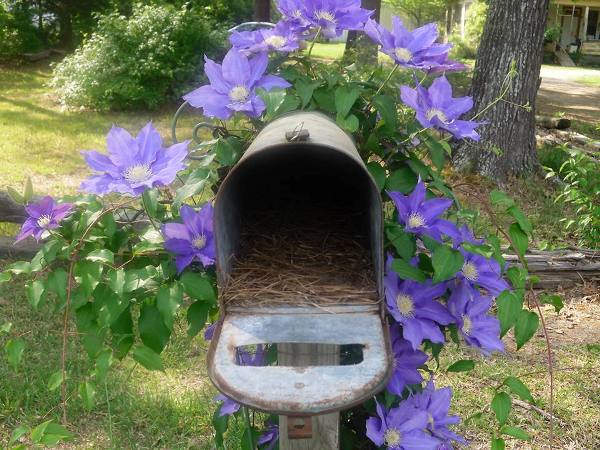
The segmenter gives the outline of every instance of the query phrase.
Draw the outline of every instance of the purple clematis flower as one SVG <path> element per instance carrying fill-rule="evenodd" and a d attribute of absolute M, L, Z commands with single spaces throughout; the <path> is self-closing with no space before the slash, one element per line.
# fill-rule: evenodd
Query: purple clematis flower
<path fill-rule="evenodd" d="M 213 209 L 211 203 L 207 203 L 197 212 L 189 205 L 182 205 L 180 212 L 183 223 L 179 223 L 173 222 L 164 224 L 162 228 L 162 233 L 165 238 L 164 248 L 176 255 L 176 266 L 179 274 L 195 259 L 198 259 L 204 267 L 214 264 L 216 256 L 216 250 L 213 232 Z"/>
<path fill-rule="evenodd" d="M 187 156 L 188 141 L 173 145 L 164 149 L 158 132 L 150 121 L 139 133 L 135 139 L 123 128 L 113 127 L 109 132 L 106 138 L 108 156 L 95 151 L 87 151 L 81 152 L 90 168 L 99 173 L 93 175 L 81 184 L 81 189 L 87 192 L 100 195 L 113 192 L 138 196 L 142 194 L 145 190 L 157 186 L 168 185 L 174 181 L 178 172 L 185 168 L 184 160 Z"/>
<path fill-rule="evenodd" d="M 438 33 L 437 26 L 434 22 L 416 29 L 411 32 L 405 28 L 401 19 L 393 15 L 392 20 L 393 31 L 389 31 L 372 19 L 367 22 L 364 28 L 365 33 L 375 42 L 381 45 L 381 51 L 389 56 L 398 64 L 405 67 L 427 71 L 440 67 L 441 63 L 449 65 L 447 57 L 452 44 L 436 44 Z"/>
<path fill-rule="evenodd" d="M 413 404 L 416 409 L 427 413 L 428 419 L 427 430 L 435 437 L 439 438 L 447 445 L 451 445 L 452 441 L 457 442 L 462 444 L 466 444 L 466 440 L 449 429 L 448 426 L 456 424 L 460 422 L 460 418 L 455 415 L 449 415 L 450 406 L 452 395 L 452 391 L 450 387 L 441 388 L 436 390 L 432 379 L 430 380 L 423 391 L 409 397 L 406 401 Z"/>
<path fill-rule="evenodd" d="M 386 388 L 391 393 L 401 396 L 404 389 L 407 385 L 419 384 L 424 380 L 418 369 L 428 360 L 428 356 L 422 351 L 413 349 L 411 344 L 401 336 L 400 327 L 396 324 L 390 324 L 390 335 L 392 343 L 392 350 L 394 355 L 393 372 L 392 376 Z"/>
<path fill-rule="evenodd" d="M 299 49 L 299 36 L 288 22 L 280 22 L 273 28 L 253 31 L 233 32 L 229 39 L 232 45 L 241 52 L 248 55 L 258 53 L 272 51 L 284 52 L 288 53 Z"/>
<path fill-rule="evenodd" d="M 422 283 L 410 280 L 401 281 L 397 275 L 391 268 L 391 259 L 388 258 L 384 283 L 385 287 L 386 302 L 389 312 L 402 327 L 404 338 L 411 343 L 413 351 L 417 349 L 426 338 L 432 342 L 439 343 L 445 342 L 444 334 L 440 331 L 438 324 L 447 325 L 455 321 L 444 305 L 435 300 L 446 292 L 446 283 L 433 284 L 429 281 Z"/>
<path fill-rule="evenodd" d="M 239 111 L 251 117 L 259 117 L 266 108 L 264 101 L 256 94 L 256 89 L 261 88 L 268 91 L 274 88 L 286 88 L 291 85 L 281 77 L 264 74 L 268 63 L 268 57 L 267 53 L 261 53 L 249 59 L 237 49 L 233 48 L 228 51 L 221 66 L 205 56 L 205 71 L 210 83 L 199 88 L 187 94 L 183 98 L 196 108 L 203 108 L 204 115 L 225 120 L 230 118 L 234 113 Z"/>
<path fill-rule="evenodd" d="M 394 203 L 398 212 L 398 216 L 399 222 L 405 226 L 406 231 L 419 235 L 427 235 L 441 242 L 443 234 L 453 237 L 457 234 L 456 226 L 452 222 L 439 218 L 452 204 L 452 200 L 444 198 L 438 198 L 426 200 L 426 187 L 420 178 L 412 193 L 406 196 L 398 192 L 387 192 Z"/>
<path fill-rule="evenodd" d="M 453 290 L 448 300 L 448 308 L 450 312 L 454 317 L 459 331 L 467 344 L 480 349 L 483 354 L 488 355 L 494 351 L 504 352 L 504 346 L 500 338 L 500 325 L 498 319 L 488 314 L 493 301 L 492 297 L 481 295 L 479 291 L 463 281 L 459 283 Z"/>
<path fill-rule="evenodd" d="M 417 409 L 411 402 L 402 401 L 397 408 L 393 408 L 388 411 L 376 401 L 376 409 L 378 417 L 370 417 L 366 423 L 366 434 L 369 439 L 379 447 L 385 445 L 386 448 L 397 450 L 436 450 L 440 444 L 440 440 L 433 437 L 425 431 L 428 421 L 428 417 L 426 412 Z"/>
<path fill-rule="evenodd" d="M 502 273 L 500 265 L 495 259 L 472 253 L 460 248 L 459 250 L 462 254 L 464 258 L 463 266 L 461 270 L 457 275 L 457 279 L 462 279 L 473 287 L 478 286 L 484 289 L 490 294 L 494 296 L 499 294 L 510 287 L 506 281 L 502 277 Z"/>
<path fill-rule="evenodd" d="M 204 334 L 204 339 L 207 341 L 213 340 L 212 339 L 216 328 L 219 323 L 219 319 L 213 323 L 208 325 L 205 329 Z"/>
<path fill-rule="evenodd" d="M 473 233 L 470 228 L 466 225 L 461 225 L 463 226 L 457 228 L 457 232 L 455 236 L 453 236 L 453 247 L 457 248 L 464 243 L 468 243 L 476 245 L 480 245 L 484 243 L 484 239 L 476 239 Z"/>
<path fill-rule="evenodd" d="M 71 212 L 73 205 L 68 203 L 57 204 L 53 198 L 49 196 L 45 196 L 36 203 L 30 203 L 25 207 L 28 217 L 23 224 L 20 231 L 15 240 L 15 244 L 29 236 L 34 236 L 38 242 L 44 233 L 51 229 L 59 228 L 60 221 L 66 217 Z"/>
<path fill-rule="evenodd" d="M 299 11 L 303 19 L 313 28 L 320 29 L 323 36 L 330 38 L 341 35 L 344 30 L 356 30 L 363 29 L 365 23 L 374 12 L 361 8 L 361 0 L 296 0 L 286 2 L 289 9 L 295 14 Z M 294 3 L 297 7 L 292 6 Z"/>
<path fill-rule="evenodd" d="M 457 120 L 461 115 L 472 109 L 473 103 L 471 96 L 452 98 L 452 87 L 444 75 L 433 81 L 432 85 L 427 89 L 420 85 L 413 89 L 407 86 L 400 87 L 402 101 L 416 111 L 416 118 L 424 128 L 435 128 L 449 132 L 457 139 L 470 138 L 478 142 L 480 136 L 474 129 L 482 123 L 473 121 Z"/>
<path fill-rule="evenodd" d="M 270 450 L 274 449 L 276 445 L 279 438 L 279 427 L 277 424 L 267 423 L 267 428 L 258 438 L 257 444 L 260 446 L 264 446 L 261 450 Z"/>
<path fill-rule="evenodd" d="M 455 72 L 462 71 L 466 69 L 466 65 L 457 61 L 453 61 L 448 59 L 448 55 L 447 54 L 441 55 L 432 59 L 435 63 L 426 71 L 428 75 L 432 75 L 447 72 Z"/>
<path fill-rule="evenodd" d="M 284 21 L 288 23 L 293 30 L 300 32 L 307 30 L 311 25 L 306 17 L 305 6 L 305 2 L 302 0 L 277 0 L 277 7 L 282 16 Z"/>
<path fill-rule="evenodd" d="M 251 353 L 241 348 L 237 348 L 237 352 L 239 363 L 239 365 L 250 366 L 264 366 L 266 362 L 266 358 L 267 348 L 259 343 L 256 347 L 255 353 Z M 242 407 L 239 403 L 232 399 L 222 394 L 218 394 L 214 399 L 216 401 L 222 401 L 223 403 L 220 408 L 219 413 L 220 416 L 231 415 L 237 412 Z"/>

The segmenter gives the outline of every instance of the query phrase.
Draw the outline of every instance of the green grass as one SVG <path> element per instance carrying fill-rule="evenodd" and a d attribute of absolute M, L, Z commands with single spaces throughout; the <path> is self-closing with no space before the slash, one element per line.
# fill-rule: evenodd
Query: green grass
<path fill-rule="evenodd" d="M 0 189 L 5 189 L 6 185 L 21 188 L 25 179 L 30 175 L 37 193 L 63 194 L 74 191 L 88 172 L 79 151 L 94 149 L 105 150 L 105 136 L 113 124 L 124 127 L 134 134 L 151 119 L 161 133 L 165 142 L 170 143 L 170 122 L 177 105 L 171 105 L 158 111 L 128 112 L 64 111 L 56 102 L 47 85 L 52 76 L 47 63 L 16 68 L 0 67 Z M 185 121 L 189 126 L 193 119 L 188 117 Z"/>
<path fill-rule="evenodd" d="M 596 87 L 600 87 L 600 75 L 596 76 L 586 76 L 578 79 L 577 81 L 578 81 L 586 85 Z"/>
<path fill-rule="evenodd" d="M 315 43 L 311 55 L 317 58 L 328 59 L 341 59 L 343 55 L 345 47 L 345 43 Z"/>

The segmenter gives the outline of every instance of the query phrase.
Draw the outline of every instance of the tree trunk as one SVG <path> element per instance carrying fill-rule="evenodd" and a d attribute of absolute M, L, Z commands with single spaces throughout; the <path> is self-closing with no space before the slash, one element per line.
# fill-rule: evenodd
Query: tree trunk
<path fill-rule="evenodd" d="M 255 5 L 254 18 L 256 21 L 269 22 L 271 21 L 271 13 L 270 15 L 271 1 L 269 0 L 255 0 Z"/>
<path fill-rule="evenodd" d="M 509 175 L 521 175 L 538 168 L 539 164 L 536 151 L 535 128 L 535 100 L 540 81 L 539 77 L 542 58 L 543 37 L 549 4 L 549 0 L 505 0 L 490 2 L 488 15 L 477 57 L 472 87 L 474 103 L 473 113 L 478 120 L 489 122 L 481 127 L 481 142 L 463 141 L 455 153 L 454 162 L 457 169 L 475 171 L 502 183 Z M 500 96 L 505 82 L 509 87 L 505 97 L 486 110 L 488 106 Z M 505 80 L 513 64 L 516 72 L 512 80 Z"/>
<path fill-rule="evenodd" d="M 355 62 L 361 65 L 369 65 L 377 64 L 378 51 L 377 46 L 365 33 L 353 30 L 348 32 L 345 49 L 343 57 L 344 62 L 348 64 Z M 374 20 L 379 21 L 380 16 L 381 0 L 362 0 L 362 7 L 374 11 L 372 18 Z"/>
<path fill-rule="evenodd" d="M 59 31 L 59 42 L 60 46 L 64 49 L 69 50 L 73 48 L 73 37 L 72 16 L 71 12 L 65 8 L 58 13 Z"/>

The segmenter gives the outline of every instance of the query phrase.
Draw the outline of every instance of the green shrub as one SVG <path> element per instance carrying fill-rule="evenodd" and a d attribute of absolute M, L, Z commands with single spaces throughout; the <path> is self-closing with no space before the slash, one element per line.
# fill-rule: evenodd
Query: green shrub
<path fill-rule="evenodd" d="M 477 49 L 479 45 L 487 17 L 487 12 L 488 6 L 486 2 L 482 0 L 475 0 L 469 8 L 465 20 L 465 36 L 461 37 L 459 31 L 455 29 L 449 39 L 454 45 L 452 56 L 456 58 L 463 58 L 472 59 L 476 58 Z"/>
<path fill-rule="evenodd" d="M 560 171 L 560 167 L 569 159 L 569 148 L 564 145 L 556 146 L 544 145 L 538 152 L 538 157 L 541 165 L 547 168 L 552 170 L 554 173 L 558 173 Z"/>
<path fill-rule="evenodd" d="M 99 17 L 97 29 L 74 53 L 55 66 L 52 83 L 61 102 L 69 106 L 82 106 L 104 109 L 154 108 L 168 100 L 179 96 L 193 85 L 194 77 L 200 77 L 204 53 L 214 56 L 222 50 L 220 46 L 225 40 L 222 31 L 210 31 L 218 28 L 206 14 L 195 9 L 184 6 L 180 9 L 167 5 L 145 5 L 137 4 L 133 8 L 130 18 L 114 13 Z"/>
<path fill-rule="evenodd" d="M 28 9 L 20 9 L 8 10 L 0 1 L 0 61 L 12 60 L 18 58 L 24 53 L 38 51 L 42 46 L 42 42 L 39 37 L 37 29 L 33 26 Z"/>
<path fill-rule="evenodd" d="M 572 204 L 576 209 L 574 216 L 562 218 L 568 230 L 572 230 L 579 239 L 579 244 L 598 248 L 600 240 L 600 164 L 597 159 L 591 157 L 581 150 L 571 149 L 567 160 L 561 165 L 558 171 L 550 171 L 548 176 L 560 176 L 565 183 L 562 193 L 557 197 L 556 201 L 561 201 Z"/>

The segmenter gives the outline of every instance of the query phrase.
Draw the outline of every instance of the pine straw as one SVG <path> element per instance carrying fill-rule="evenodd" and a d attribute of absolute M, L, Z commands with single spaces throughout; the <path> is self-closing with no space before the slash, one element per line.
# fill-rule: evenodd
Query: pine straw
<path fill-rule="evenodd" d="M 244 235 L 238 257 L 234 259 L 232 273 L 221 294 L 225 306 L 264 306 L 283 305 L 292 306 L 348 304 L 359 305 L 377 303 L 378 298 L 374 273 L 368 248 L 360 238 L 344 231 L 344 226 L 336 227 L 336 218 L 327 221 L 327 228 L 316 224 L 293 225 L 271 222 L 268 230 L 258 226 Z M 256 231 L 262 229 L 262 234 Z M 348 217 L 344 220 L 353 220 Z"/>

